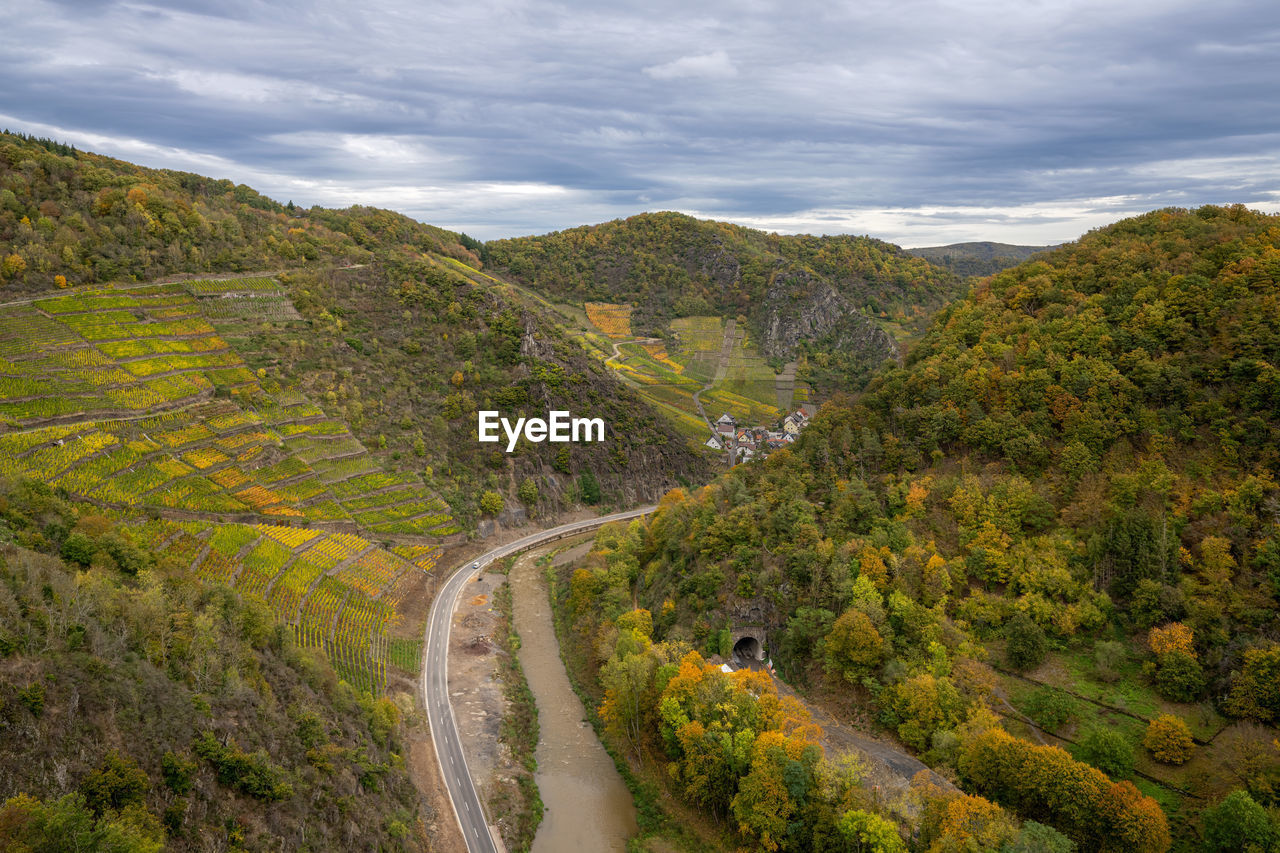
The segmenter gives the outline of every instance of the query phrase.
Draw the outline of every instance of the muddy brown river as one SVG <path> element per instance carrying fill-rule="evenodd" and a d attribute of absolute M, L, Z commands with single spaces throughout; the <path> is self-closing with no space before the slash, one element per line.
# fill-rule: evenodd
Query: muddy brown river
<path fill-rule="evenodd" d="M 521 638 L 520 661 L 539 710 L 540 738 L 536 752 L 538 767 L 535 779 L 546 810 L 532 848 L 532 853 L 560 853 L 564 851 L 624 851 L 627 839 L 638 831 L 632 798 L 611 760 L 599 742 L 563 668 L 554 631 L 543 567 L 535 565 L 541 550 L 519 557 L 508 577 L 512 589 L 514 626 Z"/>

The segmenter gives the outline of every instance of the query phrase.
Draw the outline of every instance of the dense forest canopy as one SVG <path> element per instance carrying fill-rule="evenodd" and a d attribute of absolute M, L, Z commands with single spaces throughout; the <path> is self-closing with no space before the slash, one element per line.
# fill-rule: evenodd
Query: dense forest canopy
<path fill-rule="evenodd" d="M 9 293 L 130 279 L 143 281 L 180 273 L 236 272 L 287 267 L 315 262 L 352 263 L 368 261 L 375 249 L 437 253 L 472 262 L 476 260 L 457 235 L 385 210 L 357 207 L 339 211 L 283 205 L 242 184 L 177 171 L 146 168 L 54 142 L 5 132 L 0 137 L 0 285 Z"/>
<path fill-rule="evenodd" d="M 1280 218 L 1236 207 L 1163 210 L 1118 223 L 981 282 L 942 313 L 902 366 L 885 369 L 861 397 L 828 402 L 794 448 L 736 469 L 702 490 L 669 494 L 653 520 L 598 537 L 591 564 L 573 576 L 566 611 L 584 637 L 618 637 L 585 653 L 599 667 L 606 717 L 628 691 L 640 691 L 639 712 L 666 719 L 673 643 L 728 656 L 731 628 L 752 613 L 769 628 L 773 660 L 787 677 L 842 701 L 873 706 L 880 724 L 968 789 L 1023 817 L 1047 822 L 1083 849 L 1195 849 L 1232 815 L 1280 805 L 1280 755 L 1272 726 L 1280 719 L 1280 335 Z M 991 717 L 1010 695 L 1040 725 L 1038 738 L 1059 731 L 1073 755 L 1010 736 Z M 642 745 L 664 761 L 695 761 L 690 742 L 666 740 Z M 1088 697 L 1107 696 L 1120 684 L 1141 713 L 1117 716 Z M 651 646 L 623 641 L 637 607 L 652 617 Z M 636 655 L 657 656 L 646 678 L 619 681 Z M 1042 686 L 1023 700 L 1013 692 L 1052 678 L 1059 667 L 1072 670 L 1062 689 Z M 1187 762 L 1196 750 L 1209 751 L 1194 773 L 1159 769 Z M 1129 783 L 1136 756 L 1147 775 L 1142 794 Z M 807 849 L 809 826 L 780 847 Z M 724 771 L 746 786 L 753 764 Z M 1204 808 L 1235 788 L 1231 806 Z M 793 790 L 794 808 L 813 803 Z M 1093 804 L 1072 812 L 1064 802 Z"/>
<path fill-rule="evenodd" d="M 666 318 L 704 313 L 752 314 L 778 279 L 806 275 L 834 282 L 872 313 L 892 312 L 907 304 L 938 303 L 957 285 L 954 276 L 881 240 L 843 235 L 831 237 L 781 236 L 727 223 L 699 220 L 687 215 L 667 212 L 649 214 L 532 237 L 490 241 L 484 245 L 485 262 L 510 271 L 516 278 L 549 293 L 575 298 L 635 302 L 646 315 Z"/>

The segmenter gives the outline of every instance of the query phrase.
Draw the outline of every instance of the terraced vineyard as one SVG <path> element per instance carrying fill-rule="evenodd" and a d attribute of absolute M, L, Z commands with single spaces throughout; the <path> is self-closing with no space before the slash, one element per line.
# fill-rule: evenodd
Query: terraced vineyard
<path fill-rule="evenodd" d="M 304 645 L 324 650 L 345 679 L 375 693 L 385 683 L 390 627 L 406 585 L 434 567 L 441 548 L 431 539 L 459 531 L 445 503 L 413 473 L 387 471 L 349 429 L 299 392 L 268 391 L 213 325 L 297 319 L 286 293 L 270 278 L 246 278 L 83 291 L 0 305 L 0 476 L 34 479 L 62 489 L 115 515 L 150 514 L 140 534 L 144 541 L 206 579 L 263 599 Z M 394 552 L 371 543 L 370 538 L 414 537 Z"/>
<path fill-rule="evenodd" d="M 244 278 L 194 281 L 185 283 L 185 287 L 197 300 L 203 314 L 215 323 L 232 321 L 251 322 L 281 322 L 302 320 L 286 293 L 274 279 L 259 277 Z"/>
<path fill-rule="evenodd" d="M 443 502 L 427 491 L 417 475 L 387 473 L 345 426 L 297 393 L 270 395 L 201 313 L 205 302 L 191 293 L 257 292 L 283 294 L 269 279 L 239 279 L 232 282 L 191 282 L 125 291 L 108 289 L 0 307 L 0 474 L 36 478 L 112 508 L 156 508 L 188 513 L 290 517 L 316 522 L 346 522 L 372 534 L 443 535 L 457 531 Z"/>
<path fill-rule="evenodd" d="M 584 309 L 591 323 L 605 335 L 612 338 L 622 338 L 631 336 L 630 316 L 633 310 L 631 305 L 593 302 L 584 303 Z"/>
<path fill-rule="evenodd" d="M 283 623 L 293 628 L 298 645 L 323 651 L 344 679 L 359 688 L 378 694 L 385 686 L 388 663 L 416 666 L 417 646 L 398 643 L 393 661 L 388 629 L 398 622 L 397 606 L 413 582 L 433 568 L 440 553 L 437 546 L 404 546 L 393 553 L 361 537 L 285 526 L 158 521 L 147 524 L 139 534 L 154 550 L 210 582 L 227 584 L 266 603 Z"/>
<path fill-rule="evenodd" d="M 726 355 L 724 350 L 725 321 L 715 316 L 680 317 L 670 324 L 670 342 L 632 339 L 629 322 L 630 306 L 601 303 L 585 303 L 585 313 L 594 328 L 577 330 L 585 349 L 606 361 L 617 374 L 672 420 L 681 433 L 700 445 L 711 433 L 693 397 L 698 392 L 708 415 L 713 419 L 726 411 L 745 424 L 770 424 L 781 418 L 780 400 L 786 397 L 798 402 L 809 399 L 807 386 L 796 387 L 793 395 L 790 383 L 780 392 L 776 373 L 740 331 L 732 338 Z"/>

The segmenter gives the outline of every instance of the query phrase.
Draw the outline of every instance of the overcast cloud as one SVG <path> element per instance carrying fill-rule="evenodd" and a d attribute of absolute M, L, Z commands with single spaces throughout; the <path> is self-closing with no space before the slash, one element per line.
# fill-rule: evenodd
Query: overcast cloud
<path fill-rule="evenodd" d="M 248 184 L 273 197 L 302 205 L 380 205 L 484 239 L 548 231 L 654 210 L 672 209 L 782 232 L 866 233 L 909 246 L 982 239 L 1024 243 L 1059 242 L 1126 215 L 1162 206 L 1237 202 L 1280 211 L 1280 5 L 1271 0 L 1216 3 L 1095 0 L 781 2 L 645 3 L 375 0 L 359 5 L 328 0 L 131 2 L 30 0 L 9 12 L 0 35 L 0 125 L 152 166 L 190 170 Z"/>

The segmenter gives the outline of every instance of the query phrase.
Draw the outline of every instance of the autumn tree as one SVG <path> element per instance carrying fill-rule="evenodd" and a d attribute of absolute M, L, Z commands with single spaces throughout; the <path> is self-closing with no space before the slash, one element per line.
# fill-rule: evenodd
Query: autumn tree
<path fill-rule="evenodd" d="M 1154 677 L 1157 690 L 1164 697 L 1173 701 L 1188 702 L 1198 697 L 1204 686 L 1203 670 L 1196 655 L 1192 628 L 1177 622 L 1151 629 L 1147 638 L 1155 658 Z"/>
<path fill-rule="evenodd" d="M 766 850 L 778 850 L 786 840 L 791 816 L 801 809 L 814 784 L 815 771 L 822 752 L 819 746 L 806 740 L 788 737 L 778 731 L 766 731 L 758 737 L 753 747 L 750 772 L 740 782 L 737 795 L 733 798 L 732 811 L 742 835 L 753 840 Z"/>
<path fill-rule="evenodd" d="M 0 278 L 8 280 L 21 277 L 27 268 L 27 264 L 23 257 L 17 254 L 9 254 L 0 259 Z"/>
<path fill-rule="evenodd" d="M 826 668 L 830 675 L 842 677 L 850 683 L 859 683 L 862 677 L 870 674 L 880 663 L 884 648 L 883 639 L 867 615 L 856 609 L 849 609 L 838 618 L 823 643 Z"/>
<path fill-rule="evenodd" d="M 852 809 L 842 814 L 837 823 L 837 830 L 841 838 L 844 839 L 853 853 L 907 853 L 907 849 L 894 824 L 876 814 L 858 809 Z"/>
<path fill-rule="evenodd" d="M 1189 760 L 1194 751 L 1194 742 L 1189 727 L 1181 718 L 1166 713 L 1151 721 L 1144 736 L 1143 744 L 1155 760 L 1167 764 L 1182 764 Z"/>
<path fill-rule="evenodd" d="M 1158 658 L 1163 655 L 1178 652 L 1195 656 L 1194 636 L 1191 628 L 1181 623 L 1175 622 L 1159 627 L 1153 627 L 1148 633 L 1148 643 L 1153 654 Z"/>
<path fill-rule="evenodd" d="M 1044 821 L 1085 847 L 1125 849 L 1138 853 L 1165 853 L 1171 845 L 1167 822 L 1157 803 L 1139 792 L 1129 781 L 1113 783 L 1099 770 L 1076 760 L 1059 747 L 1033 745 L 998 728 L 989 728 L 963 745 L 957 767 L 965 779 L 979 792 L 1018 814 Z"/>
<path fill-rule="evenodd" d="M 937 677 L 928 672 L 918 674 L 895 685 L 885 691 L 882 700 L 886 706 L 886 722 L 895 725 L 900 737 L 909 745 L 918 750 L 926 750 L 935 732 L 954 728 L 963 718 L 965 703 L 949 677 Z"/>
<path fill-rule="evenodd" d="M 939 835 L 929 847 L 929 853 L 967 853 L 971 851 L 999 850 L 1017 836 L 1017 827 L 1010 815 L 994 803 L 980 796 L 963 795 L 952 798 L 947 804 L 939 827 Z"/>

